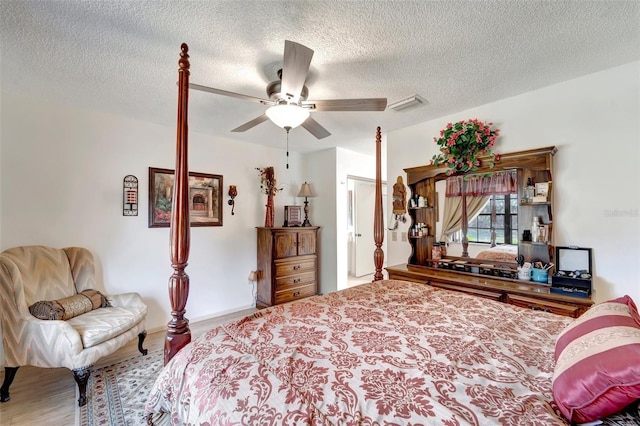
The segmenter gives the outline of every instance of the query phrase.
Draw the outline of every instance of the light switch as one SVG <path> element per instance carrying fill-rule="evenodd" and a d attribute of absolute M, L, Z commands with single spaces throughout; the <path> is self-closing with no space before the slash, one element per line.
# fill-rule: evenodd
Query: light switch
<path fill-rule="evenodd" d="M 392 241 L 397 241 L 397 233 L 396 231 L 392 231 L 391 236 Z"/>
<path fill-rule="evenodd" d="M 401 240 L 404 242 L 408 241 L 407 240 L 407 232 L 402 232 L 401 235 Z"/>

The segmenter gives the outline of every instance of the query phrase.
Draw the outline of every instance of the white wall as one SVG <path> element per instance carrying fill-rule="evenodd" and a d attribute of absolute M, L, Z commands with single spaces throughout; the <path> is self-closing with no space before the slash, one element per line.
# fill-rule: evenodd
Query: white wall
<path fill-rule="evenodd" d="M 148 167 L 175 168 L 175 129 L 116 116 L 65 107 L 3 93 L 1 101 L 1 163 L 0 250 L 20 245 L 39 244 L 57 247 L 84 246 L 94 253 L 97 263 L 100 289 L 110 293 L 138 291 L 149 306 L 147 325 L 149 330 L 164 329 L 169 319 L 168 280 L 171 274 L 168 228 L 147 228 L 148 188 Z M 223 227 L 192 227 L 190 258 L 186 271 L 190 277 L 190 291 L 186 316 L 192 321 L 246 308 L 254 305 L 252 286 L 248 280 L 249 271 L 256 269 L 256 226 L 264 226 L 266 196 L 260 193 L 258 167 L 275 166 L 277 180 L 285 189 L 275 197 L 277 226 L 283 223 L 283 205 L 301 203 L 295 196 L 300 187 L 302 167 L 285 168 L 286 158 L 284 151 L 246 143 L 201 135 L 191 127 L 189 142 L 189 167 L 191 171 L 223 175 Z M 130 173 L 139 178 L 139 217 L 122 217 L 122 179 Z M 227 194 L 229 183 L 238 186 L 235 215 L 231 217 Z M 291 152 L 291 164 L 301 164 L 302 156 Z"/>
<path fill-rule="evenodd" d="M 302 178 L 310 183 L 317 196 L 308 200 L 310 211 L 309 218 L 312 225 L 321 227 L 319 234 L 319 269 L 318 273 L 319 291 L 324 294 L 336 290 L 336 211 L 335 171 L 336 165 L 336 158 L 335 149 L 331 148 L 307 155 L 303 157 Z"/>
<path fill-rule="evenodd" d="M 447 123 L 470 118 L 494 122 L 501 131 L 494 152 L 509 152 L 554 145 L 559 149 L 554 158 L 554 240 L 556 245 L 574 245 L 593 248 L 593 259 L 595 300 L 600 301 L 627 294 L 640 303 L 640 270 L 637 263 L 640 258 L 640 124 L 640 61 L 576 79 L 389 133 L 387 145 L 395 147 L 387 153 L 389 175 L 402 174 L 404 168 L 428 164 L 433 154 L 438 152 L 433 139 Z M 409 243 L 389 242 L 389 265 L 405 263 L 410 253 Z"/>
<path fill-rule="evenodd" d="M 320 293 L 327 293 L 346 287 L 348 271 L 347 232 L 347 176 L 356 176 L 375 179 L 375 157 L 358 153 L 341 148 L 331 148 L 305 155 L 303 159 L 302 180 L 308 180 L 318 195 L 309 201 L 310 211 L 310 220 L 313 225 L 321 226 L 320 235 L 320 246 L 321 250 L 319 275 Z M 372 147 L 375 148 L 375 129 L 372 129 Z M 386 170 L 383 162 L 382 172 L 383 180 L 386 176 Z M 384 138 L 382 148 L 384 150 Z M 371 260 L 373 264 L 373 253 Z"/>

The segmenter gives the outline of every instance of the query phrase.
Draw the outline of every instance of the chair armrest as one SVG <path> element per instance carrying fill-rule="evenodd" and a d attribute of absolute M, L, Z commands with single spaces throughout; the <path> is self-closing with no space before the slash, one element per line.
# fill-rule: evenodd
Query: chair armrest
<path fill-rule="evenodd" d="M 6 344 L 5 348 L 5 359 L 11 366 L 30 365 L 47 368 L 60 367 L 74 368 L 71 359 L 84 350 L 80 335 L 72 326 L 65 321 L 59 320 L 41 320 L 30 315 L 19 319 L 20 324 L 14 324 L 14 331 L 19 328 L 21 333 L 13 333 L 9 336 L 5 335 Z M 40 350 L 34 350 L 35 342 L 44 342 Z"/>
<path fill-rule="evenodd" d="M 67 321 L 59 320 L 42 320 L 35 317 L 30 318 L 24 318 L 31 337 L 39 336 L 34 340 L 39 341 L 47 341 L 55 334 L 63 336 L 65 340 L 69 342 L 69 346 L 72 353 L 80 353 L 84 348 L 79 334 Z"/>
<path fill-rule="evenodd" d="M 146 307 L 146 305 L 139 294 L 135 292 L 131 292 L 129 293 L 125 293 L 113 295 L 108 295 L 106 296 L 109 301 L 113 307 Z"/>

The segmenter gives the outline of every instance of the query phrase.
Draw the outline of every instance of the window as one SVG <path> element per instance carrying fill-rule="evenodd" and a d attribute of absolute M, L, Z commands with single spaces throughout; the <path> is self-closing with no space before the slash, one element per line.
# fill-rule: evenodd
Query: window
<path fill-rule="evenodd" d="M 505 195 L 493 195 L 476 217 L 469 221 L 467 235 L 469 242 L 480 243 L 491 243 L 491 225 L 492 209 L 495 205 L 495 222 L 496 244 L 518 244 L 518 226 L 517 222 L 518 202 L 517 194 L 509 194 Z"/>

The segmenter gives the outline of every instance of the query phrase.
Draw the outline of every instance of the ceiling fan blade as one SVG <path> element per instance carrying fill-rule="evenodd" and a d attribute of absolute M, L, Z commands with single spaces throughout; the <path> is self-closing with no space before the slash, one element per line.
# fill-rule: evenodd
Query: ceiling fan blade
<path fill-rule="evenodd" d="M 364 99 L 345 99 L 323 100 L 314 100 L 304 101 L 300 104 L 305 107 L 310 107 L 314 110 L 319 111 L 385 111 L 387 104 L 387 98 L 366 98 Z"/>
<path fill-rule="evenodd" d="M 300 44 L 285 39 L 284 58 L 282 72 L 282 96 L 294 102 L 298 102 L 299 97 L 302 90 L 309 70 L 310 64 L 314 51 Z"/>
<path fill-rule="evenodd" d="M 322 139 L 331 135 L 332 134 L 328 131 L 312 118 L 310 116 L 300 125 L 308 131 L 314 136 L 318 139 Z"/>
<path fill-rule="evenodd" d="M 250 96 L 213 88 L 196 84 L 190 83 L 189 88 L 191 89 L 227 96 L 245 100 L 247 100 L 265 105 L 275 105 L 275 102 L 268 100 Z"/>
<path fill-rule="evenodd" d="M 263 122 L 267 120 L 268 120 L 268 118 L 265 114 L 261 114 L 263 115 L 257 117 L 250 121 L 230 131 L 233 132 L 243 132 L 250 129 Z"/>

